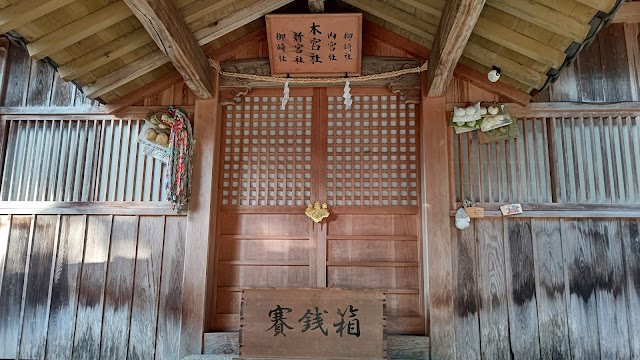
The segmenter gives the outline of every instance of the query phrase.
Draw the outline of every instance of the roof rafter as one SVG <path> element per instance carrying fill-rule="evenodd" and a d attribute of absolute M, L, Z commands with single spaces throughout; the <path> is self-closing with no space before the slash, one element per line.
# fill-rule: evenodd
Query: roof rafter
<path fill-rule="evenodd" d="M 185 82 L 198 98 L 203 99 L 212 98 L 214 93 L 213 78 L 213 71 L 196 39 L 181 16 L 175 16 L 179 13 L 172 0 L 124 0 L 156 43 L 162 52 L 170 58 L 173 65 L 183 77 Z"/>
<path fill-rule="evenodd" d="M 558 68 L 562 65 L 566 56 L 564 52 L 559 50 L 539 41 L 508 28 L 481 14 L 473 30 L 473 33 L 516 52 L 518 52 L 534 60 L 551 67 Z M 401 1 L 422 11 L 440 18 L 443 12 L 437 9 L 444 7 L 445 1 L 437 2 L 437 6 L 427 4 L 419 0 L 401 0 Z"/>
<path fill-rule="evenodd" d="M 194 35 L 200 45 L 204 45 L 237 29 L 293 1 L 294 0 L 265 0 L 254 3 L 231 14 L 217 21 L 214 25 L 206 27 L 195 32 Z M 101 78 L 90 84 L 83 87 L 83 91 L 88 98 L 95 98 L 115 89 L 124 84 L 169 62 L 169 58 L 165 57 L 162 51 L 158 50 L 135 61 L 120 69 Z"/>
<path fill-rule="evenodd" d="M 582 43 L 585 39 L 590 29 L 590 26 L 582 23 L 571 17 L 531 0 L 487 0 L 487 5 L 491 6 L 519 18 L 566 37 L 578 43 Z"/>
<path fill-rule="evenodd" d="M 22 0 L 1 10 L 0 11 L 0 34 L 19 27 L 51 12 L 61 7 L 70 3 L 75 0 Z"/>
<path fill-rule="evenodd" d="M 60 75 L 66 82 L 77 78 L 103 65 L 153 41 L 145 29 L 138 29 L 121 36 L 59 67 L 58 71 Z M 207 0 L 193 2 L 180 8 L 185 21 L 189 25 L 207 15 L 232 4 L 233 0 Z"/>
<path fill-rule="evenodd" d="M 67 47 L 91 35 L 133 15 L 127 6 L 122 2 L 115 2 L 105 7 L 75 21 L 56 30 L 28 44 L 27 48 L 31 56 L 38 60 L 43 58 Z"/>
<path fill-rule="evenodd" d="M 429 66 L 427 74 L 426 92 L 427 96 L 432 97 L 444 96 L 447 87 L 452 77 L 454 69 L 460 58 L 483 8 L 486 0 L 456 0 L 448 1 L 445 5 L 429 59 Z"/>

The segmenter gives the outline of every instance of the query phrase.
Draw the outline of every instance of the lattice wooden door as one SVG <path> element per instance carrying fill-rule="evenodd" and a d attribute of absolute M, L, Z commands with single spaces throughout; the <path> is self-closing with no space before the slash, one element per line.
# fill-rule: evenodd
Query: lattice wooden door
<path fill-rule="evenodd" d="M 281 89 L 257 89 L 237 103 L 224 107 L 219 196 L 220 213 L 217 240 L 214 307 L 212 323 L 213 330 L 238 330 L 240 289 L 247 287 L 310 287 L 383 288 L 387 290 L 388 330 L 393 333 L 424 334 L 424 310 L 422 306 L 421 258 L 419 245 L 418 106 L 404 103 L 400 97 L 384 89 L 353 89 L 354 101 L 352 109 L 344 110 L 341 89 L 293 89 L 286 111 L 280 110 Z M 327 202 L 332 215 L 320 225 L 315 225 L 303 214 L 307 203 L 316 200 Z"/>

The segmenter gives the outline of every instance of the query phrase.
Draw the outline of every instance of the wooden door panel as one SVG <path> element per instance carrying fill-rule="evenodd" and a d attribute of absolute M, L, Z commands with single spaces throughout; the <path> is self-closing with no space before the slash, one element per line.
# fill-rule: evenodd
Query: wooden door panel
<path fill-rule="evenodd" d="M 408 241 L 394 241 L 387 238 L 382 240 L 365 239 L 361 240 L 334 240 L 328 241 L 327 258 L 327 262 L 412 262 L 417 264 L 419 259 L 416 240 Z"/>
<path fill-rule="evenodd" d="M 239 237 L 260 239 L 261 236 L 265 238 L 282 237 L 283 239 L 300 235 L 308 237 L 311 226 L 309 219 L 304 213 L 304 207 L 293 208 L 294 214 L 276 214 L 244 213 L 239 213 L 225 209 L 221 212 L 220 231 L 220 236 L 233 235 L 241 235 Z"/>
<path fill-rule="evenodd" d="M 337 266 L 327 265 L 327 287 L 348 288 L 389 289 L 414 290 L 418 292 L 419 286 L 419 279 L 418 266 L 404 266 L 400 267 L 390 266 L 376 266 L 376 263 L 370 263 L 365 266 Z"/>
<path fill-rule="evenodd" d="M 387 294 L 388 329 L 390 333 L 424 334 L 424 310 L 421 304 L 422 282 L 419 237 L 419 165 L 417 105 L 405 104 L 400 97 L 383 89 L 353 89 L 354 101 L 352 110 L 344 110 L 341 89 L 294 89 L 286 111 L 279 108 L 280 89 L 259 89 L 236 104 L 224 108 L 219 197 L 220 212 L 217 239 L 213 328 L 217 330 L 238 330 L 240 290 L 245 287 L 327 287 L 384 289 Z M 306 202 L 317 200 L 328 203 L 332 215 L 321 224 L 315 225 L 304 214 Z"/>
<path fill-rule="evenodd" d="M 396 236 L 409 236 L 413 237 L 417 240 L 418 220 L 416 214 L 394 215 L 349 214 L 337 215 L 327 224 L 327 236 L 329 240 L 333 237 L 346 235 L 351 236 L 389 236 L 389 238 Z M 373 211 L 375 207 L 370 207 Z"/>
<path fill-rule="evenodd" d="M 270 262 L 293 263 L 308 262 L 310 254 L 310 250 L 315 247 L 309 240 L 278 240 L 274 239 L 270 240 L 243 239 L 224 237 L 220 237 L 220 244 L 218 256 L 218 261 L 262 262 L 263 263 Z"/>

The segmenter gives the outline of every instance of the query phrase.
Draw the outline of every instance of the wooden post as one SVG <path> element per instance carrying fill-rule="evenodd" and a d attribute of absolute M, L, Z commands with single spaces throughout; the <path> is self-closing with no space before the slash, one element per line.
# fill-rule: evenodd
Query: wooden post
<path fill-rule="evenodd" d="M 423 84 L 421 130 L 421 160 L 422 198 L 421 203 L 423 231 L 422 247 L 423 259 L 427 262 L 424 271 L 425 307 L 428 311 L 425 324 L 430 326 L 429 330 L 431 359 L 455 359 L 455 339 L 453 309 L 453 295 L 452 250 L 450 241 L 449 190 L 449 183 L 447 133 L 448 129 L 447 124 L 444 97 L 426 97 L 426 76 L 423 72 L 422 78 Z"/>
<path fill-rule="evenodd" d="M 187 219 L 187 238 L 185 248 L 185 261 L 183 279 L 182 312 L 180 342 L 180 358 L 193 354 L 201 354 L 203 346 L 203 337 L 208 304 L 207 305 L 208 284 L 207 280 L 209 259 L 215 249 L 215 232 L 217 201 L 217 175 L 221 122 L 219 118 L 218 93 L 217 85 L 213 98 L 208 100 L 196 100 L 194 124 L 194 136 L 197 141 L 195 146 L 192 190 L 192 194 Z M 218 73 L 214 74 L 214 83 L 218 83 Z"/>

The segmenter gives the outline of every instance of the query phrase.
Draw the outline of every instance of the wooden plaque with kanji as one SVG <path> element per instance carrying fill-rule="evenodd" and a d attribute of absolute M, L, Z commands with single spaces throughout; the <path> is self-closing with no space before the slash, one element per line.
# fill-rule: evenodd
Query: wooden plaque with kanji
<path fill-rule="evenodd" d="M 273 76 L 312 76 L 316 75 L 333 76 L 360 75 L 361 71 L 362 14 L 292 14 L 290 15 L 266 15 L 266 20 L 271 72 Z"/>
<path fill-rule="evenodd" d="M 385 294 L 381 291 L 371 290 L 347 290 L 323 288 L 321 289 L 246 289 L 242 291 L 242 301 L 239 354 L 244 357 L 255 358 L 293 358 L 297 359 L 312 358 L 347 359 L 384 359 L 386 355 L 386 321 L 384 315 Z"/>

